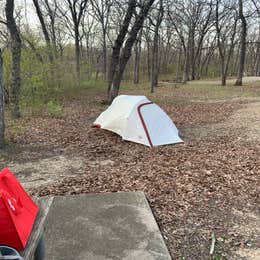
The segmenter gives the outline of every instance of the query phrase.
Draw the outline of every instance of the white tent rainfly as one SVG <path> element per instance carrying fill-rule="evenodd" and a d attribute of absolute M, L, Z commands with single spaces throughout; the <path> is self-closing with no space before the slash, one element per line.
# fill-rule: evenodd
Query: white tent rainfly
<path fill-rule="evenodd" d="M 112 103 L 95 121 L 93 125 L 95 127 L 105 129 L 116 133 L 121 136 L 125 140 L 142 144 L 150 147 L 183 142 L 178 135 L 178 130 L 167 114 L 157 105 L 150 101 L 144 96 L 120 95 L 114 99 Z"/>

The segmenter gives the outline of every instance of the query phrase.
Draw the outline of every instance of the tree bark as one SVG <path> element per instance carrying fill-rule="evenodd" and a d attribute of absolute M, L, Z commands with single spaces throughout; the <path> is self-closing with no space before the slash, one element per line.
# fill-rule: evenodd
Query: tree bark
<path fill-rule="evenodd" d="M 195 56 L 194 58 L 195 52 L 195 25 L 192 25 L 191 29 L 190 40 L 189 49 L 190 55 L 189 53 L 190 60 L 189 64 L 190 68 L 189 67 L 190 73 L 190 80 L 195 80 Z"/>
<path fill-rule="evenodd" d="M 246 19 L 243 13 L 243 0 L 239 0 L 239 18 L 241 21 L 241 35 L 240 40 L 240 53 L 239 68 L 236 83 L 235 81 L 235 86 L 242 86 L 242 80 L 244 72 L 245 63 L 246 47 L 247 26 L 247 24 Z"/>
<path fill-rule="evenodd" d="M 217 0 L 216 5 L 216 23 L 215 23 L 217 35 L 217 44 L 219 52 L 220 60 L 221 67 L 220 65 L 221 71 L 221 85 L 224 86 L 226 85 L 225 67 L 225 59 L 224 52 L 221 40 L 221 30 L 219 24 L 219 0 Z"/>
<path fill-rule="evenodd" d="M 6 13 L 7 26 L 11 36 L 11 40 L 12 62 L 12 80 L 11 99 L 13 107 L 12 110 L 12 117 L 14 118 L 18 118 L 21 116 L 20 111 L 19 101 L 20 95 L 21 82 L 20 73 L 21 48 L 21 41 L 20 34 L 16 25 L 16 23 L 13 15 L 14 9 L 14 0 L 7 0 L 5 9 Z"/>
<path fill-rule="evenodd" d="M 3 76 L 3 66 L 2 53 L 0 48 L 0 148 L 1 150 L 4 146 L 4 136 L 5 130 L 4 113 L 4 93 Z"/>
<path fill-rule="evenodd" d="M 120 51 L 122 46 L 124 42 L 125 37 L 128 31 L 129 25 L 131 21 L 133 14 L 135 10 L 136 4 L 136 0 L 130 0 L 128 4 L 127 12 L 126 13 L 122 26 L 118 35 L 114 43 L 111 59 L 110 64 L 110 68 L 108 76 L 108 94 L 111 90 L 111 88 L 113 80 L 120 57 Z M 108 99 L 109 100 L 110 100 L 109 96 Z"/>
<path fill-rule="evenodd" d="M 54 52 L 55 56 L 55 58 L 58 58 L 58 54 L 57 39 L 56 34 L 55 21 L 57 13 L 58 6 L 57 5 L 57 1 L 55 0 L 53 1 L 54 5 L 54 7 L 51 7 L 49 3 L 49 0 L 44 0 L 47 11 L 48 11 L 48 15 L 50 19 L 50 31 L 52 44 L 52 48 Z"/>
<path fill-rule="evenodd" d="M 147 64 L 146 62 L 147 67 L 147 71 L 148 79 L 149 81 L 151 77 L 151 50 L 150 41 L 148 37 L 146 39 L 147 50 L 147 54 L 146 59 L 147 57 Z"/>
<path fill-rule="evenodd" d="M 43 64 L 44 62 L 44 61 L 41 54 L 36 48 L 34 45 L 34 43 L 27 38 L 26 37 L 22 37 L 23 40 L 27 42 L 30 47 L 35 55 L 35 56 L 40 63 Z"/>
<path fill-rule="evenodd" d="M 72 20 L 74 37 L 75 53 L 76 67 L 75 65 L 77 81 L 77 85 L 80 86 L 80 80 L 81 82 L 80 75 L 80 34 L 79 27 L 81 23 L 82 17 L 84 16 L 88 1 L 89 0 L 66 0 L 66 6 L 70 11 L 71 18 Z M 66 15 L 66 12 L 64 12 L 64 15 Z"/>
<path fill-rule="evenodd" d="M 192 43 L 191 45 L 192 39 L 192 29 L 190 25 L 189 30 L 188 37 L 187 48 L 184 48 L 185 56 L 184 66 L 183 77 L 183 82 L 185 83 L 190 80 L 190 73 L 191 61 Z"/>
<path fill-rule="evenodd" d="M 183 76 L 183 81 L 185 84 L 188 80 L 189 82 L 189 74 L 190 62 L 189 49 L 189 45 L 188 48 L 187 48 L 183 51 L 185 51 L 184 69 Z"/>
<path fill-rule="evenodd" d="M 254 65 L 254 69 L 253 67 L 254 72 L 253 72 L 255 76 L 260 76 L 260 27 L 259 25 L 258 31 L 258 35 L 256 45 L 255 57 L 254 60 L 255 60 Z M 259 16 L 260 18 L 260 14 L 259 12 Z"/>
<path fill-rule="evenodd" d="M 224 72 L 225 76 L 226 78 L 228 73 L 230 61 L 233 54 L 234 47 L 234 43 L 236 32 L 237 23 L 237 19 L 236 18 L 233 28 L 233 30 L 231 38 L 230 46 L 227 56 L 227 58 Z"/>
<path fill-rule="evenodd" d="M 209 67 L 211 60 L 211 59 L 213 55 L 214 50 L 213 48 L 212 53 L 209 54 L 206 60 L 205 71 L 205 77 L 208 78 Z"/>
<path fill-rule="evenodd" d="M 103 62 L 102 67 L 103 75 L 103 79 L 106 80 L 107 78 L 107 38 L 108 28 L 110 17 L 111 8 L 113 4 L 113 0 L 100 0 L 98 1 L 94 0 L 90 0 L 92 6 L 93 12 L 93 17 L 101 24 L 102 32 L 102 47 L 103 57 L 102 55 Z"/>
<path fill-rule="evenodd" d="M 176 78 L 176 82 L 178 82 L 180 80 L 181 76 L 180 77 L 181 67 L 182 53 L 182 47 L 180 44 L 179 48 L 178 59 L 177 67 Z"/>
<path fill-rule="evenodd" d="M 258 44 L 257 42 L 256 58 L 255 67 L 254 72 L 255 76 L 260 76 L 260 42 Z M 259 42 L 260 40 L 259 38 Z"/>
<path fill-rule="evenodd" d="M 107 76 L 107 49 L 106 34 L 106 30 L 107 29 L 103 28 L 102 36 L 102 40 L 103 44 L 102 43 L 103 49 L 103 79 L 106 80 Z"/>
<path fill-rule="evenodd" d="M 139 84 L 140 67 L 141 51 L 141 37 L 142 33 L 140 32 L 138 39 L 135 45 L 135 49 L 134 66 L 134 79 L 133 83 L 135 84 Z"/>
<path fill-rule="evenodd" d="M 163 5 L 162 0 L 160 2 L 160 6 L 157 17 L 156 21 L 155 28 L 153 43 L 152 61 L 151 76 L 151 93 L 155 92 L 154 91 L 154 88 L 157 87 L 158 83 L 159 67 L 159 30 L 163 17 Z"/>
<path fill-rule="evenodd" d="M 136 40 L 138 33 L 142 27 L 145 19 L 146 18 L 151 7 L 155 0 L 148 0 L 143 5 L 129 33 L 129 36 L 125 43 L 125 45 L 120 56 L 119 62 L 118 63 L 115 69 L 115 71 L 110 91 L 109 92 L 108 101 L 110 104 L 113 100 L 118 94 L 123 74 L 127 63 L 131 55 L 132 48 Z"/>
<path fill-rule="evenodd" d="M 222 38 L 228 38 L 228 36 L 226 32 L 223 36 L 221 33 L 221 28 L 219 24 L 219 0 L 217 0 L 216 5 L 216 21 L 215 23 L 217 35 L 217 44 L 219 52 L 221 68 L 221 85 L 224 86 L 226 85 L 226 80 L 230 62 L 231 57 L 233 53 L 234 45 L 234 41 L 236 33 L 237 23 L 237 17 L 235 17 L 234 25 L 233 25 L 230 38 L 230 45 L 228 50 L 228 46 L 225 46 L 225 42 L 223 42 Z"/>
<path fill-rule="evenodd" d="M 50 37 L 45 23 L 41 9 L 39 5 L 39 4 L 38 0 L 33 0 L 34 5 L 36 10 L 37 15 L 41 25 L 42 30 L 45 40 L 48 50 L 47 49 L 49 60 L 52 64 L 53 60 L 52 49 Z"/>
<path fill-rule="evenodd" d="M 78 83 L 79 86 L 80 82 L 80 44 L 79 33 L 79 29 L 77 25 L 76 25 L 74 29 L 75 39 L 75 50 L 76 66 L 76 71 Z"/>

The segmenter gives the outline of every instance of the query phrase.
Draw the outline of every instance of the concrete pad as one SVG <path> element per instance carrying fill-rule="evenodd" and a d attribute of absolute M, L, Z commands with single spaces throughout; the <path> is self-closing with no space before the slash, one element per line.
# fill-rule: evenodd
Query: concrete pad
<path fill-rule="evenodd" d="M 55 197 L 46 222 L 45 242 L 46 244 L 46 259 L 51 260 L 72 260 L 76 259 L 85 260 L 170 260 L 171 258 L 169 254 L 145 196 L 142 192 L 131 192 L 127 193 L 113 193 L 91 194 L 85 194 L 74 196 L 69 196 Z"/>

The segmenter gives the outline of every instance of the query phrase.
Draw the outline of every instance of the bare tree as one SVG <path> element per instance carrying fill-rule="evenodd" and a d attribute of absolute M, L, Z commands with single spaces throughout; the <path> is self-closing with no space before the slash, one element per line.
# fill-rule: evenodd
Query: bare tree
<path fill-rule="evenodd" d="M 5 130 L 4 113 L 4 93 L 3 76 L 3 71 L 2 66 L 3 68 L 2 52 L 0 48 L 0 149 L 2 149 L 4 145 L 4 136 Z"/>
<path fill-rule="evenodd" d="M 110 15 L 110 12 L 113 2 L 112 0 L 102 0 L 98 1 L 94 0 L 91 0 L 91 4 L 93 8 L 93 11 L 95 19 L 100 23 L 102 31 L 102 42 L 103 62 L 103 76 L 104 80 L 106 80 L 107 74 L 107 41 L 108 27 Z"/>
<path fill-rule="evenodd" d="M 25 33 L 20 37 L 22 38 L 24 47 L 25 47 L 29 46 L 30 48 L 33 52 L 38 61 L 42 64 L 44 64 L 44 60 L 42 55 L 40 51 L 38 50 L 37 46 L 36 41 L 39 41 L 39 39 L 34 37 L 33 33 L 30 32 L 29 28 L 27 28 L 26 33 Z"/>
<path fill-rule="evenodd" d="M 94 63 L 93 47 L 96 36 L 98 30 L 96 26 L 96 22 L 93 18 L 93 17 L 88 14 L 88 11 L 84 17 L 83 15 L 83 18 L 81 22 L 82 23 L 81 28 L 82 26 L 82 41 L 85 41 L 85 50 L 86 48 L 85 55 L 86 60 L 87 58 L 88 63 L 93 65 Z"/>
<path fill-rule="evenodd" d="M 240 45 L 240 51 L 239 68 L 236 82 L 235 83 L 236 86 L 241 86 L 242 84 L 242 80 L 244 72 L 245 62 L 246 50 L 246 46 L 247 28 L 247 23 L 246 19 L 244 15 L 243 8 L 243 0 L 239 0 L 239 18 L 241 22 L 241 26 Z"/>
<path fill-rule="evenodd" d="M 173 3 L 172 1 L 168 1 L 167 6 L 168 16 L 169 20 L 174 28 L 176 33 L 178 36 L 181 43 L 184 54 L 184 63 L 183 78 L 183 82 L 185 82 L 189 80 L 190 57 L 190 47 L 191 25 L 191 21 L 190 23 L 191 18 L 190 11 L 188 12 L 182 12 L 182 10 L 186 9 L 185 3 L 181 1 L 178 1 L 174 2 L 174 10 L 172 10 Z"/>
<path fill-rule="evenodd" d="M 151 76 L 151 61 L 152 43 L 151 45 L 152 40 L 150 31 L 150 21 L 148 18 L 145 22 L 145 25 L 142 31 L 144 37 L 145 49 L 146 54 L 145 57 L 146 61 L 145 62 L 147 69 L 147 73 L 148 79 L 150 82 Z"/>
<path fill-rule="evenodd" d="M 153 47 L 153 51 L 151 67 L 151 90 L 152 94 L 154 92 L 154 88 L 157 87 L 158 83 L 159 67 L 159 29 L 163 19 L 164 12 L 163 1 L 161 0 L 159 2 L 159 8 L 157 12 L 156 22 L 154 25 L 154 32 Z"/>
<path fill-rule="evenodd" d="M 251 0 L 256 10 L 256 13 L 257 11 L 259 18 L 260 16 L 260 6 L 259 1 L 255 0 Z"/>
<path fill-rule="evenodd" d="M 129 35 L 125 43 L 124 47 L 121 51 L 121 54 L 119 58 L 119 54 L 126 34 L 125 29 L 127 30 L 129 26 L 130 21 L 135 8 L 133 8 L 132 12 L 130 11 L 130 19 L 128 24 L 126 28 L 122 31 L 122 27 L 118 36 L 123 35 L 122 44 L 118 45 L 118 38 L 116 39 L 114 47 L 116 46 L 118 47 L 113 49 L 112 58 L 114 55 L 114 50 L 117 53 L 116 58 L 117 63 L 113 63 L 114 68 L 112 68 L 113 73 L 111 78 L 113 83 L 109 86 L 109 92 L 108 101 L 110 104 L 118 94 L 123 74 L 128 61 L 131 55 L 132 48 L 136 40 L 138 34 L 143 25 L 144 21 L 147 16 L 149 11 L 155 0 L 147 0 L 140 4 L 140 10 L 136 17 L 134 23 L 129 32 Z M 132 1 L 129 1 L 130 10 L 131 10 Z M 128 15 L 128 11 L 127 13 L 126 17 Z M 119 45 L 119 50 L 118 48 Z"/>
<path fill-rule="evenodd" d="M 67 12 L 60 9 L 61 12 L 64 17 L 69 23 L 70 25 L 70 20 L 72 21 L 73 33 L 75 45 L 75 50 L 76 68 L 76 72 L 77 76 L 78 84 L 80 84 L 80 29 L 81 19 L 82 19 L 85 12 L 87 6 L 88 0 L 66 0 L 65 3 L 66 3 L 65 7 L 68 8 L 70 14 L 70 18 L 68 17 Z"/>
<path fill-rule="evenodd" d="M 134 78 L 133 83 L 135 84 L 139 84 L 140 67 L 141 55 L 142 46 L 141 48 L 142 38 L 142 30 L 141 30 L 137 39 L 136 44 L 135 42 L 134 53 Z"/>
<path fill-rule="evenodd" d="M 41 25 L 42 30 L 45 40 L 48 50 L 49 61 L 52 62 L 53 62 L 53 58 L 51 42 L 50 36 L 48 31 L 47 28 L 43 15 L 42 11 L 40 7 L 39 2 L 38 0 L 33 0 L 34 5 L 36 10 L 37 15 Z"/>
<path fill-rule="evenodd" d="M 200 71 L 195 69 L 200 67 L 201 57 L 201 53 L 203 46 L 204 39 L 207 34 L 214 23 L 212 15 L 213 11 L 213 5 L 212 0 L 198 1 L 189 0 L 185 1 L 168 1 L 168 15 L 169 19 L 173 26 L 180 40 L 184 54 L 184 62 L 183 81 L 194 80 L 196 77 L 196 73 Z"/>
<path fill-rule="evenodd" d="M 108 78 L 109 82 L 108 87 L 108 93 L 112 92 L 111 91 L 113 81 L 115 73 L 116 73 L 116 69 L 118 65 L 120 57 L 120 52 L 125 39 L 126 34 L 127 34 L 130 23 L 135 10 L 136 4 L 136 0 L 129 0 L 127 9 L 121 28 L 114 43 L 113 49 L 111 57 L 110 68 Z M 113 99 L 112 94 L 111 96 L 111 100 L 110 101 L 114 100 Z"/>
<path fill-rule="evenodd" d="M 256 45 L 258 46 L 256 46 L 255 65 L 254 72 L 255 76 L 260 76 L 260 27 L 259 25 L 258 32 L 258 36 Z"/>
<path fill-rule="evenodd" d="M 191 64 L 191 79 L 195 80 L 196 72 L 196 68 L 200 69 L 201 56 L 201 52 L 202 50 L 205 37 L 211 28 L 214 24 L 214 21 L 212 16 L 213 6 L 212 0 L 208 1 L 210 2 L 205 2 L 201 7 L 201 12 L 200 10 L 198 15 L 197 32 L 197 44 L 194 43 L 194 49 L 193 58 Z M 199 76 L 196 77 L 199 78 Z"/>
<path fill-rule="evenodd" d="M 237 18 L 236 14 L 233 14 L 229 12 L 225 9 L 221 14 L 219 10 L 220 4 L 220 0 L 216 0 L 216 6 L 215 23 L 217 35 L 217 44 L 219 52 L 219 54 L 221 62 L 221 82 L 222 86 L 226 86 L 226 79 L 230 61 L 234 47 L 234 41 L 236 32 L 237 22 Z M 232 15 L 234 18 L 234 22 L 229 25 L 230 23 L 230 19 L 232 19 Z M 222 25 L 219 24 L 222 22 Z M 228 47 L 229 45 L 229 49 L 228 51 Z"/>
<path fill-rule="evenodd" d="M 214 53 L 216 46 L 216 39 L 217 35 L 216 33 L 212 40 L 212 35 L 209 35 L 207 41 L 206 46 L 202 48 L 202 59 L 200 63 L 198 79 L 200 79 L 203 73 L 204 67 L 205 69 L 205 76 L 208 77 L 208 70 L 210 62 L 211 59 Z"/>
<path fill-rule="evenodd" d="M 12 117 L 14 118 L 18 118 L 21 116 L 20 111 L 19 101 L 20 95 L 21 82 L 20 73 L 21 48 L 21 40 L 19 30 L 18 30 L 14 16 L 14 0 L 6 0 L 5 13 L 6 11 L 6 20 L 7 26 L 11 36 L 11 40 L 12 60 L 12 86 L 11 93 L 12 91 L 11 99 L 13 107 L 12 110 Z"/>
<path fill-rule="evenodd" d="M 50 30 L 49 28 L 52 45 L 52 49 L 54 50 L 54 52 L 57 59 L 58 53 L 57 41 L 56 30 L 56 22 L 58 14 L 58 4 L 56 0 L 52 0 L 50 4 L 49 0 L 43 0 L 43 6 L 45 7 L 47 16 L 49 17 L 49 24 Z"/>

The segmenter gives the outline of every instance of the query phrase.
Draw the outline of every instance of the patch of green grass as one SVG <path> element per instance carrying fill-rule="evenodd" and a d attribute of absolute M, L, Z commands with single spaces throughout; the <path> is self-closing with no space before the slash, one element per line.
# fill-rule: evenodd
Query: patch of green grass
<path fill-rule="evenodd" d="M 51 101 L 48 102 L 46 108 L 47 108 L 47 112 L 49 116 L 56 118 L 61 118 L 63 115 L 63 106 L 56 101 L 51 100 Z"/>
<path fill-rule="evenodd" d="M 80 87 L 85 89 L 89 89 L 104 90 L 102 91 L 106 90 L 107 86 L 107 82 L 100 80 L 88 80 L 90 81 L 86 81 L 82 82 Z"/>
<path fill-rule="evenodd" d="M 211 259 L 213 260 L 226 260 L 228 259 L 224 256 L 218 254 Z"/>

